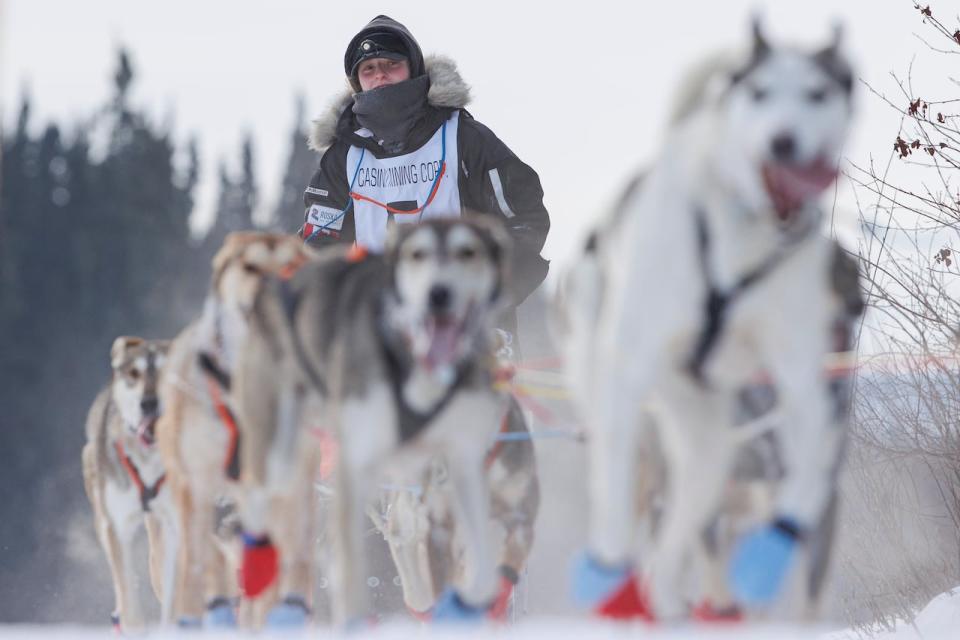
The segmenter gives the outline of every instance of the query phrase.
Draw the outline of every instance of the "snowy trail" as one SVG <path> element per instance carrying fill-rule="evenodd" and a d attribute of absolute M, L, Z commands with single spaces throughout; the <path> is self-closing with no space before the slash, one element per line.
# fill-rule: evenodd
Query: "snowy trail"
<path fill-rule="evenodd" d="M 641 638 L 647 640 L 854 640 L 858 637 L 852 632 L 784 627 L 732 627 L 728 629 L 717 629 L 695 626 L 661 629 L 640 625 L 622 625 L 584 620 L 555 618 L 524 622 L 510 627 L 447 628 L 425 627 L 403 623 L 386 624 L 362 633 L 340 634 L 324 629 L 316 629 L 301 634 L 279 633 L 265 633 L 253 636 L 267 640 L 305 637 L 316 638 L 340 638 L 380 640 L 406 640 L 413 638 L 456 640 L 478 638 L 501 638 L 506 640 L 624 640 Z M 4 640 L 84 640 L 114 635 L 107 627 L 38 626 L 0 626 L 0 637 Z M 882 634 L 876 637 L 885 640 L 957 640 L 960 636 L 960 625 L 943 626 L 940 630 L 925 630 L 921 637 L 908 628 L 891 634 Z M 207 638 L 214 639 L 244 637 L 238 633 L 157 632 L 134 637 L 162 640 L 178 638 Z"/>

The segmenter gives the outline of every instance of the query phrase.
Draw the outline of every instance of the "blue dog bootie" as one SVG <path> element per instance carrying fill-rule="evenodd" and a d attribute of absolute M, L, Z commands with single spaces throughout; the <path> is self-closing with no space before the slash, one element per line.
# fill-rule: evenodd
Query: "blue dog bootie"
<path fill-rule="evenodd" d="M 203 618 L 203 626 L 207 628 L 222 629 L 232 629 L 237 627 L 237 618 L 236 618 L 234 602 L 225 597 L 219 597 L 213 599 L 208 603 L 206 612 Z"/>
<path fill-rule="evenodd" d="M 730 586 L 736 598 L 742 603 L 749 606 L 763 606 L 771 604 L 780 592 L 792 564 L 800 534 L 800 528 L 790 520 L 778 519 L 772 524 L 747 534 L 739 543 L 734 553 L 729 571 Z"/>
<path fill-rule="evenodd" d="M 310 610 L 304 598 L 296 594 L 292 594 L 287 596 L 270 610 L 266 617 L 265 623 L 268 628 L 277 629 L 295 629 L 305 627 L 309 621 Z"/>
<path fill-rule="evenodd" d="M 599 564 L 587 551 L 582 551 L 574 559 L 571 569 L 571 596 L 575 604 L 586 609 L 593 609 L 607 601 L 623 588 L 624 584 L 632 578 L 631 568 L 627 565 L 616 567 L 610 567 Z"/>
<path fill-rule="evenodd" d="M 447 587 L 441 595 L 433 608 L 432 620 L 437 622 L 452 623 L 478 623 L 484 620 L 488 610 L 488 606 L 477 607 L 464 602 L 458 592 L 452 587 Z"/>

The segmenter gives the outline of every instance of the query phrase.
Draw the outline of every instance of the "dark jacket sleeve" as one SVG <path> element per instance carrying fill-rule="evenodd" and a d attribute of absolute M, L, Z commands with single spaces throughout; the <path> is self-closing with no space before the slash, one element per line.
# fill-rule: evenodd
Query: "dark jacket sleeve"
<path fill-rule="evenodd" d="M 346 174 L 346 158 L 349 148 L 346 144 L 336 143 L 325 151 L 318 167 L 304 193 L 304 223 L 300 230 L 300 236 L 306 240 L 310 238 L 310 246 L 319 247 L 341 242 L 353 242 L 355 235 L 352 207 L 346 207 L 350 201 L 349 192 L 349 180 Z"/>
<path fill-rule="evenodd" d="M 546 277 L 549 263 L 540 254 L 550 227 L 549 215 L 543 204 L 543 192 L 538 175 L 532 168 L 523 162 L 488 128 L 475 120 L 467 112 L 461 112 L 458 151 L 461 162 L 460 168 L 461 200 L 466 209 L 500 216 L 513 240 L 514 262 L 512 292 L 516 304 L 520 303 L 533 292 Z"/>

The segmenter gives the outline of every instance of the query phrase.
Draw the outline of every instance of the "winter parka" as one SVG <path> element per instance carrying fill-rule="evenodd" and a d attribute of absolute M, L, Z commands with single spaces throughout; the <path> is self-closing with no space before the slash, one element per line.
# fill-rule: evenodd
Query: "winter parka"
<path fill-rule="evenodd" d="M 491 130 L 474 119 L 465 108 L 469 101 L 469 90 L 450 59 L 434 55 L 423 62 L 430 83 L 424 115 L 411 130 L 407 144 L 401 152 L 387 153 L 352 113 L 353 95 L 350 91 L 339 99 L 324 116 L 314 121 L 309 140 L 311 148 L 322 154 L 320 164 L 304 194 L 305 222 L 300 234 L 315 246 L 338 242 L 356 242 L 378 252 L 389 220 L 403 223 L 416 220 L 417 216 L 400 213 L 425 207 L 422 216 L 459 214 L 465 210 L 501 217 L 514 243 L 512 289 L 515 305 L 520 303 L 545 279 L 549 263 L 539 255 L 550 227 L 549 216 L 542 202 L 543 194 L 538 174 L 514 154 Z M 439 169 L 444 162 L 447 170 L 441 177 Z"/>

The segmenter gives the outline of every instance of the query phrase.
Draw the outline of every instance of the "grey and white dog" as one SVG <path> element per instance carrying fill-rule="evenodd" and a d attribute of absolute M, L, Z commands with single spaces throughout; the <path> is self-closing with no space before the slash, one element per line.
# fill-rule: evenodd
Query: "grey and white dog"
<path fill-rule="evenodd" d="M 379 489 L 384 473 L 412 478 L 438 455 L 448 462 L 450 484 L 456 496 L 452 503 L 464 549 L 464 572 L 434 610 L 434 617 L 481 615 L 494 599 L 498 588 L 496 565 L 486 536 L 490 507 L 484 460 L 507 409 L 508 395 L 495 389 L 493 377 L 496 362 L 490 337 L 496 316 L 505 303 L 509 240 L 497 222 L 477 215 L 393 227 L 385 254 L 353 259 L 348 252 L 334 247 L 306 265 L 288 281 L 275 281 L 259 294 L 251 314 L 251 329 L 236 381 L 240 421 L 249 454 L 244 457 L 244 494 L 240 515 L 253 536 L 267 522 L 269 484 L 281 481 L 284 466 L 302 450 L 303 435 L 310 421 L 331 428 L 338 443 L 334 507 L 330 519 L 333 563 L 334 616 L 336 624 L 352 624 L 370 614 L 362 543 L 367 505 Z"/>
<path fill-rule="evenodd" d="M 844 432 L 836 423 L 822 362 L 832 348 L 835 323 L 844 317 L 857 293 L 854 267 L 853 288 L 836 286 L 845 263 L 834 242 L 820 235 L 819 197 L 836 178 L 840 152 L 850 121 L 852 74 L 835 41 L 815 53 L 770 45 L 755 24 L 752 54 L 735 67 L 711 69 L 697 80 L 652 168 L 626 195 L 614 214 L 584 242 L 584 251 L 564 282 L 565 360 L 577 407 L 590 426 L 590 534 L 587 552 L 577 563 L 573 581 L 577 599 L 604 614 L 622 616 L 643 597 L 621 598 L 642 558 L 643 575 L 634 590 L 648 589 L 654 615 L 667 619 L 689 616 L 684 584 L 687 567 L 724 500 L 745 435 L 734 428 L 741 390 L 765 371 L 776 390 L 777 421 L 772 427 L 784 471 L 764 525 L 744 536 L 730 564 L 729 583 L 741 604 L 762 606 L 777 600 L 795 557 L 810 550 L 809 541 L 830 513 Z M 662 516 L 652 547 L 639 556 L 636 522 L 638 453 L 645 441 L 641 411 L 651 411 L 667 477 Z"/>

